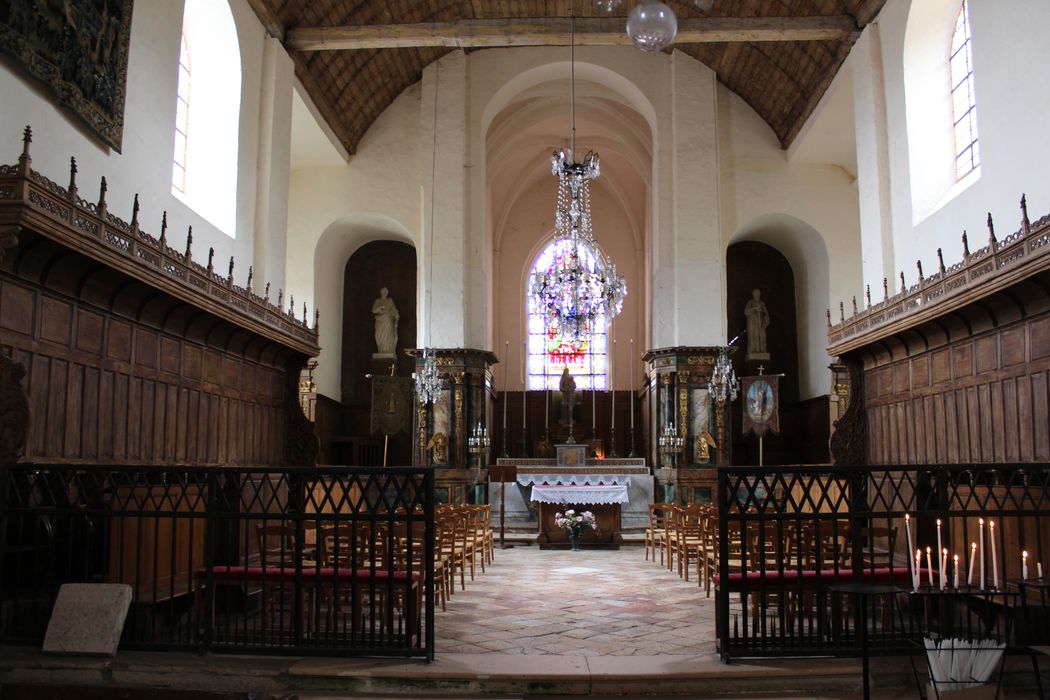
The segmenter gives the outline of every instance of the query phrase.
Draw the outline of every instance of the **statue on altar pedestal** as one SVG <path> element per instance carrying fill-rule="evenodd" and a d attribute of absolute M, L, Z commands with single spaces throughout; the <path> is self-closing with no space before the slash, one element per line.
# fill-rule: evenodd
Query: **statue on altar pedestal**
<path fill-rule="evenodd" d="M 569 372 L 568 367 L 564 367 L 560 380 L 559 387 L 562 397 L 562 422 L 567 424 L 571 422 L 572 414 L 576 391 L 576 385 L 574 379 Z"/>
<path fill-rule="evenodd" d="M 393 300 L 389 298 L 388 288 L 384 287 L 380 291 L 380 297 L 375 300 L 372 307 L 372 312 L 375 317 L 375 337 L 377 350 L 373 357 L 394 357 L 398 338 L 398 331 L 399 313 Z"/>
<path fill-rule="evenodd" d="M 447 438 L 443 432 L 436 432 L 431 438 L 428 443 L 426 448 L 432 451 L 432 463 L 435 465 L 448 465 Z"/>
<path fill-rule="evenodd" d="M 752 294 L 752 299 L 747 302 L 744 312 L 746 317 L 747 345 L 746 361 L 759 360 L 770 360 L 767 344 L 766 330 L 770 324 L 770 319 L 767 307 L 761 299 L 761 289 L 753 289 Z"/>
<path fill-rule="evenodd" d="M 696 462 L 701 463 L 709 462 L 711 458 L 710 451 L 711 446 L 717 450 L 718 446 L 713 437 L 708 431 L 703 430 L 696 436 L 695 443 L 694 458 Z"/>

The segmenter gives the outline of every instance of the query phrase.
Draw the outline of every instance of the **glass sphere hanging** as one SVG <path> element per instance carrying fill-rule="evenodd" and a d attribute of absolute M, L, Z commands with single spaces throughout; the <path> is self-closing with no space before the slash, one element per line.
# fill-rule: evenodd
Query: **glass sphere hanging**
<path fill-rule="evenodd" d="M 661 2 L 650 1 L 638 4 L 631 12 L 627 21 L 627 33 L 636 47 L 643 52 L 654 52 L 664 49 L 672 43 L 677 32 L 677 20 L 672 10 Z"/>
<path fill-rule="evenodd" d="M 595 5 L 600 11 L 611 14 L 620 8 L 622 4 L 622 0 L 596 0 Z"/>

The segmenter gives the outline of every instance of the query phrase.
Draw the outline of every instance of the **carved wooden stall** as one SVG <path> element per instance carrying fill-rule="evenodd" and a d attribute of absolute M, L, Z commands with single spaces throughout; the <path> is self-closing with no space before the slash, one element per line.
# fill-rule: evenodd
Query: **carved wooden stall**
<path fill-rule="evenodd" d="M 8 426 L 8 416 L 28 414 L 28 430 L 5 432 L 3 460 L 21 459 L 42 464 L 93 464 L 127 466 L 313 465 L 317 451 L 315 435 L 299 404 L 300 370 L 318 350 L 317 329 L 274 303 L 253 291 L 251 268 L 245 270 L 246 286 L 234 285 L 234 262 L 231 258 L 225 276 L 215 271 L 211 252 L 206 267 L 194 262 L 191 230 L 178 251 L 169 244 L 166 220 L 161 220 L 159 238 L 140 229 L 137 198 L 129 224 L 109 212 L 104 177 L 95 203 L 80 197 L 73 161 L 67 188 L 32 170 L 28 127 L 18 164 L 0 166 L 0 346 L 4 355 L 0 413 Z M 156 583 L 189 577 L 178 567 L 202 559 L 203 533 L 191 533 L 187 522 L 144 517 L 141 504 L 154 502 L 159 513 L 168 506 L 149 496 L 158 486 L 148 480 L 102 497 L 111 509 L 139 511 L 110 532 L 112 551 L 124 554 L 106 566 L 112 580 L 133 583 L 134 572 L 148 570 Z M 157 541 L 188 548 L 178 552 L 156 550 Z M 177 484 L 161 487 L 168 499 L 176 498 Z M 153 591 L 139 589 L 138 599 L 153 597 Z"/>
<path fill-rule="evenodd" d="M 1050 458 L 1050 225 L 1050 216 L 1031 223 L 1023 197 L 1021 228 L 1000 241 L 988 216 L 988 245 L 972 253 L 965 233 L 962 240 L 963 260 L 947 268 L 938 249 L 939 270 L 926 278 L 919 263 L 917 284 L 903 288 L 890 298 L 886 281 L 883 300 L 847 317 L 840 307 L 840 324 L 828 327 L 829 353 L 840 357 L 841 365 L 835 365 L 836 385 L 849 383 L 836 391 L 850 398 L 830 443 L 837 464 L 923 465 L 928 464 L 963 465 L 1045 462 Z M 1016 487 L 1007 487 L 994 472 L 974 467 L 968 489 L 974 493 L 966 502 L 1020 503 Z M 1004 528 L 1002 546 L 1018 552 L 1024 543 L 1013 525 Z M 962 552 L 966 541 L 953 543 Z"/>

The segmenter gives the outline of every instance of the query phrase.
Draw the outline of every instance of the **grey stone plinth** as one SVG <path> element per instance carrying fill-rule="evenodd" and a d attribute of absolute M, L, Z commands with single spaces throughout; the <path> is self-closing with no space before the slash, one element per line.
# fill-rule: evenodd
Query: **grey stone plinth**
<path fill-rule="evenodd" d="M 125 584 L 64 584 L 60 589 L 48 626 L 42 649 L 44 653 L 114 656 L 116 652 L 132 597 L 132 587 Z"/>

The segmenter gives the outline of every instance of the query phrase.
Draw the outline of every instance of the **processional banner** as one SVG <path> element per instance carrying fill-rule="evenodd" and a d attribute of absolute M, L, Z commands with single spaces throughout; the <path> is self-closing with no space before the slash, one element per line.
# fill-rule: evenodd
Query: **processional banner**
<path fill-rule="evenodd" d="M 410 432 L 412 425 L 412 406 L 413 384 L 411 378 L 404 377 L 372 376 L 371 433 L 380 433 L 388 436 L 403 431 Z"/>
<path fill-rule="evenodd" d="M 778 381 L 779 375 L 760 375 L 741 378 L 744 401 L 742 428 L 743 435 L 753 432 L 760 437 L 765 435 L 767 431 L 775 434 L 779 434 L 779 413 L 778 409 L 779 397 Z"/>

